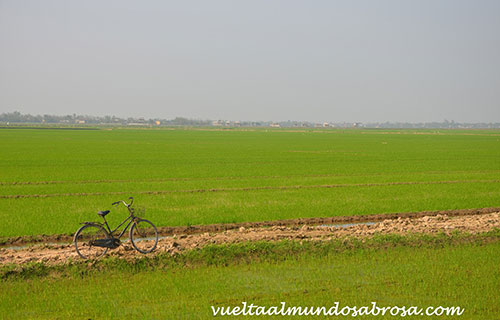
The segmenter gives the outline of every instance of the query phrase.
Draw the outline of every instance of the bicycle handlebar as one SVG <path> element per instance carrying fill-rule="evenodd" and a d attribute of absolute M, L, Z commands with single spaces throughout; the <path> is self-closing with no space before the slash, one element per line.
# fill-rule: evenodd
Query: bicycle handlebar
<path fill-rule="evenodd" d="M 116 206 L 120 204 L 121 203 L 123 203 L 127 208 L 131 208 L 130 207 L 133 203 L 134 199 L 133 197 L 129 197 L 129 201 L 130 200 L 132 201 L 128 204 L 124 201 L 122 200 L 112 203 L 112 205 L 116 205 Z"/>

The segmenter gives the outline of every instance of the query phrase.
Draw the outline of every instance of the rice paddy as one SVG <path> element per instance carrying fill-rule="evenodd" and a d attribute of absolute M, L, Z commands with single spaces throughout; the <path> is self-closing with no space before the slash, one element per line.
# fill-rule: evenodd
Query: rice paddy
<path fill-rule="evenodd" d="M 52 129 L 0 129 L 0 217 L 3 222 L 0 226 L 0 238 L 28 235 L 73 233 L 79 222 L 98 219 L 97 210 L 111 209 L 110 203 L 134 195 L 137 205 L 146 208 L 145 215 L 159 226 L 169 226 L 268 220 L 295 218 L 474 208 L 498 206 L 500 197 L 500 131 L 488 130 L 475 131 L 347 130 L 256 130 L 236 129 L 230 130 L 194 129 L 135 129 L 64 130 Z M 113 210 L 108 216 L 112 222 L 122 220 L 125 211 Z"/>

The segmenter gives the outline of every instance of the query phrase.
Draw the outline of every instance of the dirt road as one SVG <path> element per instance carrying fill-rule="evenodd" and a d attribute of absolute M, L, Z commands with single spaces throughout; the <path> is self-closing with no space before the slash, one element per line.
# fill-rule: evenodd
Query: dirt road
<path fill-rule="evenodd" d="M 477 233 L 489 231 L 495 228 L 500 228 L 500 211 L 491 213 L 462 215 L 452 217 L 441 214 L 416 218 L 407 218 L 387 219 L 373 224 L 359 224 L 350 226 L 308 225 L 257 227 L 241 227 L 237 229 L 209 233 L 209 232 L 195 234 L 181 233 L 160 238 L 156 251 L 151 254 L 166 253 L 173 254 L 202 247 L 211 244 L 225 244 L 249 241 L 277 241 L 286 239 L 293 240 L 322 241 L 347 237 L 369 237 L 375 234 L 437 233 L 439 232 L 450 233 L 457 230 L 472 233 Z M 30 262 L 43 262 L 49 264 L 62 264 L 79 259 L 72 244 L 50 245 L 37 244 L 28 247 L 14 248 L 0 248 L 0 265 L 4 265 L 9 263 L 22 264 Z M 108 251 L 108 255 L 131 259 L 142 256 L 134 250 L 128 240 L 118 249 Z"/>

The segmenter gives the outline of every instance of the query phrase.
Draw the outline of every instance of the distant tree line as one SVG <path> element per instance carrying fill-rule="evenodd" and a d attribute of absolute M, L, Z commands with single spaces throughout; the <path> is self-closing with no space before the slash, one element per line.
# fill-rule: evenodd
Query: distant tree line
<path fill-rule="evenodd" d="M 165 119 L 155 118 L 151 119 L 139 118 L 122 118 L 114 116 L 101 116 L 79 115 L 75 114 L 62 116 L 45 114 L 39 115 L 23 114 L 17 111 L 13 112 L 0 114 L 0 123 L 7 124 L 23 123 L 26 124 L 41 124 L 82 125 L 86 124 L 93 125 L 105 125 L 172 126 L 204 126 L 227 127 L 276 127 L 295 128 L 299 127 L 308 128 L 328 127 L 332 128 L 376 128 L 393 129 L 397 128 L 418 129 L 429 129 L 468 128 L 473 129 L 496 128 L 500 128 L 500 123 L 462 123 L 451 121 L 418 123 L 386 122 L 380 123 L 376 122 L 372 123 L 346 122 L 324 122 L 318 123 L 303 121 L 282 121 L 278 122 L 266 121 L 240 121 L 218 120 L 200 120 L 177 117 L 173 119 Z"/>
<path fill-rule="evenodd" d="M 17 111 L 9 113 L 4 113 L 0 114 L 0 122 L 5 123 L 22 123 L 41 124 L 45 123 L 50 124 L 94 124 L 135 125 L 166 125 L 205 126 L 210 125 L 213 121 L 205 120 L 195 120 L 179 117 L 169 120 L 156 118 L 152 119 L 136 118 L 131 117 L 127 118 L 122 118 L 114 116 L 101 116 L 79 115 L 76 114 L 59 116 L 46 114 L 42 115 L 23 114 Z"/>

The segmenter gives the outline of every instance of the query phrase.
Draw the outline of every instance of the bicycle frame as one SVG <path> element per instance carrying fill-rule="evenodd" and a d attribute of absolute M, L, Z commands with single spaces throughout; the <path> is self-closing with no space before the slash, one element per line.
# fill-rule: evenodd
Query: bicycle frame
<path fill-rule="evenodd" d="M 135 221 L 136 217 L 132 215 L 129 215 L 128 217 L 113 230 L 111 230 L 105 218 L 106 217 L 103 217 L 106 226 L 109 232 L 109 235 L 113 238 L 118 238 L 119 240 L 134 221 Z M 117 237 L 116 237 L 112 234 L 116 231 L 129 220 L 130 218 L 130 220 L 126 226 Z"/>
<path fill-rule="evenodd" d="M 109 234 L 112 238 L 116 238 L 113 234 L 116 231 L 130 219 L 130 220 L 126 226 L 117 237 L 119 239 L 122 237 L 125 232 L 130 226 L 130 225 L 138 218 L 134 216 L 134 210 L 131 206 L 133 203 L 133 197 L 130 197 L 131 202 L 128 204 L 123 201 L 123 200 L 113 203 L 113 205 L 117 206 L 121 203 L 123 203 L 126 208 L 127 206 L 127 208 L 129 212 L 129 216 L 113 230 L 111 230 L 104 216 L 102 217 L 109 232 Z"/>

